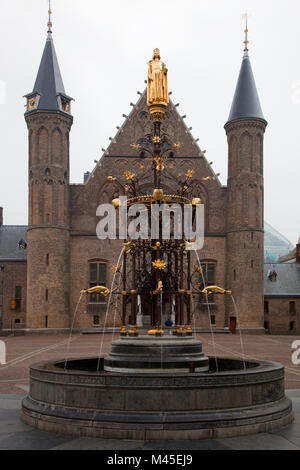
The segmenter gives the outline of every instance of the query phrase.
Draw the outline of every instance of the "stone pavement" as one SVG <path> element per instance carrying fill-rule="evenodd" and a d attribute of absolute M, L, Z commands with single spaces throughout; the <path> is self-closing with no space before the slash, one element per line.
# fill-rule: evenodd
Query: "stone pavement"
<path fill-rule="evenodd" d="M 189 441 L 153 441 L 149 442 L 120 440 L 106 440 L 95 438 L 77 438 L 59 435 L 36 430 L 22 423 L 19 419 L 22 395 L 0 395 L 0 450 L 114 450 L 123 451 L 137 450 L 170 451 L 213 450 L 300 450 L 300 389 L 286 392 L 288 396 L 292 398 L 295 419 L 294 423 L 279 431 L 240 437 L 222 439 Z"/>

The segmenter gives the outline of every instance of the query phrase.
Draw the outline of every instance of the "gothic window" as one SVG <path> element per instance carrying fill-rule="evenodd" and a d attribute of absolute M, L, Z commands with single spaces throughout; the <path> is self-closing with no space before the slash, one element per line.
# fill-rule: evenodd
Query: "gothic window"
<path fill-rule="evenodd" d="M 106 286 L 106 267 L 107 269 L 106 263 L 96 262 L 91 262 L 89 266 L 89 288 L 94 287 L 99 285 L 104 286 Z M 89 300 L 89 302 L 93 303 L 98 302 L 102 302 L 104 301 L 104 297 L 99 294 L 91 294 Z"/>
<path fill-rule="evenodd" d="M 296 312 L 296 306 L 295 301 L 290 301 L 289 304 L 289 313 L 291 314 L 295 314 Z"/>
<path fill-rule="evenodd" d="M 21 309 L 22 290 L 22 287 L 20 286 L 16 286 L 15 289 L 15 301 L 16 311 L 20 311 Z"/>

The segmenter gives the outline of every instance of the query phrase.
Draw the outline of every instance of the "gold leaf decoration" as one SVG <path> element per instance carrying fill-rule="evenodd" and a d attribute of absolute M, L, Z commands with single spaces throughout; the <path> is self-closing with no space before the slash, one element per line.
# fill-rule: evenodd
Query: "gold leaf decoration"
<path fill-rule="evenodd" d="M 161 260 L 157 260 L 152 262 L 153 267 L 158 270 L 163 270 L 166 266 L 166 262 L 165 262 Z"/>

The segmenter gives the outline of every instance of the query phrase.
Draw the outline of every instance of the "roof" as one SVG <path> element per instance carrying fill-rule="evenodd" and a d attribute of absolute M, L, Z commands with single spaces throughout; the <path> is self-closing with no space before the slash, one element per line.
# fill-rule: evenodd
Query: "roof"
<path fill-rule="evenodd" d="M 252 70 L 249 56 L 247 52 L 245 52 L 242 63 L 233 101 L 229 115 L 228 122 L 242 118 L 255 118 L 264 119 L 256 87 L 254 76 Z"/>
<path fill-rule="evenodd" d="M 300 265 L 295 263 L 290 264 L 278 263 L 268 263 L 264 265 L 264 292 L 265 296 L 272 297 L 287 297 L 285 296 L 293 297 L 300 296 Z M 276 281 L 270 281 L 269 274 L 274 271 L 277 273 Z"/>
<path fill-rule="evenodd" d="M 51 34 L 48 34 L 44 50 L 39 69 L 32 93 L 33 94 L 38 93 L 40 97 L 38 104 L 37 109 L 48 110 L 60 110 L 57 98 L 58 93 L 65 95 L 65 91 L 60 71 L 53 41 Z"/>
<path fill-rule="evenodd" d="M 27 226 L 3 225 L 5 226 L 0 227 L 0 261 L 27 261 L 27 249 L 22 249 L 19 245 L 19 241 L 24 241 L 27 247 Z"/>
<path fill-rule="evenodd" d="M 274 262 L 276 263 L 279 259 L 279 257 L 286 255 L 294 248 L 293 244 L 283 235 L 280 233 L 264 220 L 264 255 L 266 263 Z"/>

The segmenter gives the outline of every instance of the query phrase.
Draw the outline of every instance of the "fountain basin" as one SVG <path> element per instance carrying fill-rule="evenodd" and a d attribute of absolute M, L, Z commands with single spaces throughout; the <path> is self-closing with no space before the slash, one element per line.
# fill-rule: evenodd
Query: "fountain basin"
<path fill-rule="evenodd" d="M 168 373 L 134 373 L 127 374 L 105 371 L 103 357 L 100 362 L 100 369 L 97 373 L 98 358 L 82 358 L 69 360 L 65 369 L 65 360 L 44 362 L 30 367 L 30 394 L 23 400 L 21 418 L 23 422 L 42 430 L 77 436 L 124 439 L 149 440 L 194 439 L 225 437 L 270 431 L 281 428 L 291 423 L 293 419 L 291 401 L 284 395 L 284 366 L 273 362 L 251 360 L 246 362 L 246 370 L 242 360 L 229 358 L 209 358 L 209 371 L 193 373 L 186 372 Z M 216 360 L 218 367 L 216 372 Z"/>

